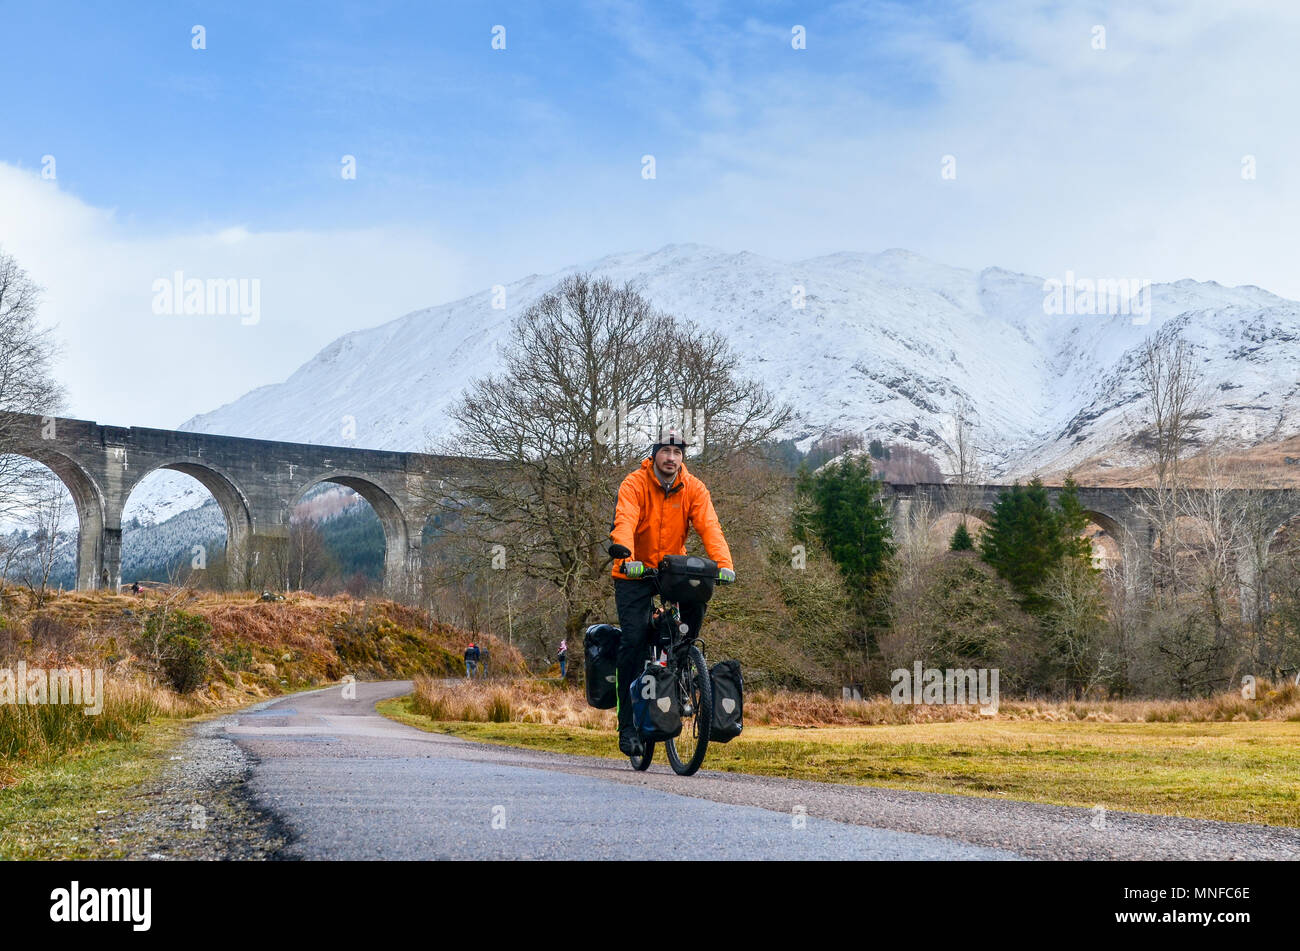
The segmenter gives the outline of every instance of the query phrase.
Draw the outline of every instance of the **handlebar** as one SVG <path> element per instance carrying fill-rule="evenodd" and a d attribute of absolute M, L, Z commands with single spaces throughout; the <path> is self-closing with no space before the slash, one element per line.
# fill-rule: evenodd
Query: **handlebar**
<path fill-rule="evenodd" d="M 640 578 L 643 579 L 657 578 L 659 575 L 658 569 L 650 566 L 646 565 Z M 721 578 L 721 569 L 719 569 L 719 574 L 712 579 L 725 584 Z"/>
<path fill-rule="evenodd" d="M 608 553 L 612 559 L 630 559 L 633 553 L 624 546 L 616 544 L 611 544 L 608 549 Z M 641 578 L 646 579 L 658 577 L 658 569 L 647 564 L 643 566 Z M 721 571 L 726 569 L 719 568 L 719 573 L 713 580 L 726 584 L 721 577 Z"/>

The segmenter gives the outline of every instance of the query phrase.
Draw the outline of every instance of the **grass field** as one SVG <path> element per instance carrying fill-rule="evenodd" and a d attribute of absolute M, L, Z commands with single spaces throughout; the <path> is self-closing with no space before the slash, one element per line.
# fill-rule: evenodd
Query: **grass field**
<path fill-rule="evenodd" d="M 962 721 L 852 727 L 746 726 L 744 736 L 726 745 L 710 746 L 705 769 L 840 783 L 1011 799 L 1055 804 L 1283 826 L 1300 827 L 1300 723 L 1291 721 L 1197 722 Z M 551 751 L 621 759 L 612 730 L 546 723 L 434 721 L 413 711 L 410 696 L 379 704 L 380 713 L 420 728 L 480 741 Z"/>

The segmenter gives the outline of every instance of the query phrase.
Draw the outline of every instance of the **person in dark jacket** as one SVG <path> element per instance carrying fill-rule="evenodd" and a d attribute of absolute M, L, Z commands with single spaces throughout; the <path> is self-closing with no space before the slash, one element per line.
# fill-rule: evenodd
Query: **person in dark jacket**
<path fill-rule="evenodd" d="M 476 643 L 471 642 L 464 653 L 464 657 L 466 665 L 466 675 L 467 679 L 473 677 L 477 670 L 481 654 L 480 650 Z"/>

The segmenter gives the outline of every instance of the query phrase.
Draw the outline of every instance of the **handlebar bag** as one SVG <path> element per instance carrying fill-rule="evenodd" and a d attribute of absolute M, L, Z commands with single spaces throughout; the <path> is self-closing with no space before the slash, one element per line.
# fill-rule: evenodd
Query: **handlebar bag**
<path fill-rule="evenodd" d="M 743 682 L 739 663 L 734 660 L 723 660 L 710 669 L 713 698 L 710 732 L 710 741 L 726 743 L 740 735 L 743 728 Z"/>
<path fill-rule="evenodd" d="M 661 595 L 665 600 L 678 603 L 707 603 L 711 598 L 718 573 L 717 563 L 709 559 L 693 555 L 668 555 L 663 558 L 658 567 L 659 584 Z"/>
<path fill-rule="evenodd" d="M 621 636 L 620 628 L 605 623 L 588 627 L 584 635 L 585 683 L 587 703 L 596 709 L 611 709 L 617 705 L 616 671 L 617 667 L 617 654 Z"/>
<path fill-rule="evenodd" d="M 673 674 L 665 668 L 651 665 L 629 685 L 633 724 L 640 736 L 647 741 L 666 740 L 678 736 L 682 729 L 681 713 Z"/>

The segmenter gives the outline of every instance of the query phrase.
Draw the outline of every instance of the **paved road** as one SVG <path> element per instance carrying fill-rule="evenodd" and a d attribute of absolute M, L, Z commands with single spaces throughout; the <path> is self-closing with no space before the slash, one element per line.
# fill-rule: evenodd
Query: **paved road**
<path fill-rule="evenodd" d="M 519 750 L 418 731 L 375 713 L 376 701 L 410 692 L 410 682 L 358 683 L 356 700 L 345 700 L 339 687 L 288 697 L 218 722 L 218 728 L 253 759 L 249 789 L 258 808 L 273 815 L 289 838 L 286 857 L 314 859 L 583 859 L 638 858 L 776 859 L 1300 858 L 1300 831 L 1109 812 L 1103 829 L 1095 829 L 1088 810 L 700 771 L 695 777 L 679 778 L 663 763 L 642 774 L 630 770 L 624 761 Z"/>

